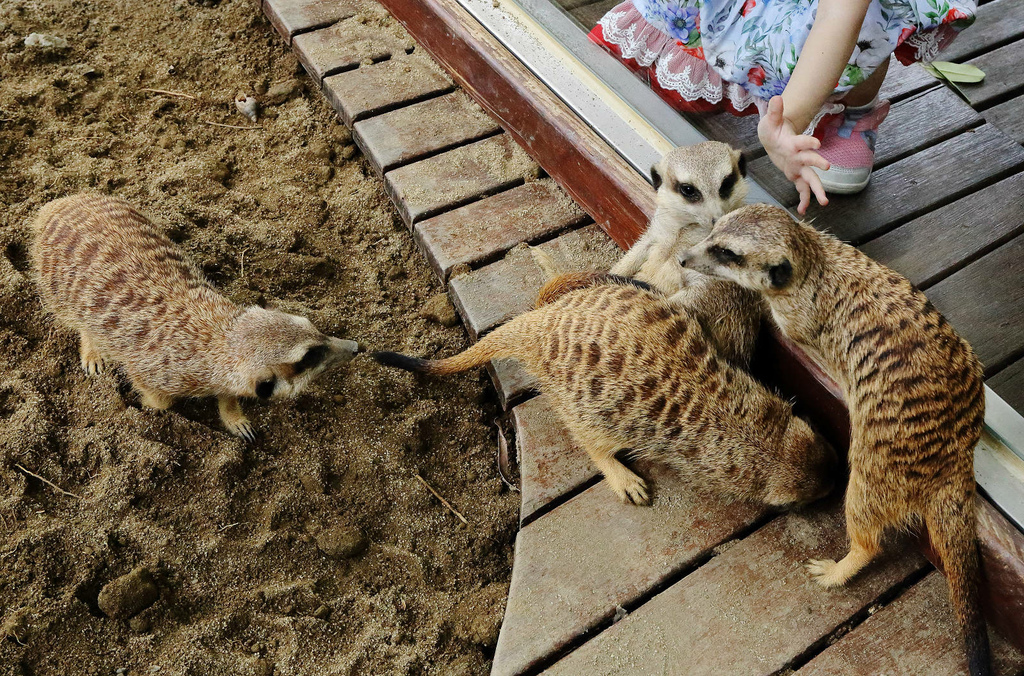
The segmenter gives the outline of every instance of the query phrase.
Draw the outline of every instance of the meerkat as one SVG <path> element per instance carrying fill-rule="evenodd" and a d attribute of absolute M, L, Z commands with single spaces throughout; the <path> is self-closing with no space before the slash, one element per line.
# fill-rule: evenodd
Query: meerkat
<path fill-rule="evenodd" d="M 252 442 L 256 431 L 240 409 L 239 398 L 281 399 L 295 396 L 328 367 L 350 359 L 358 350 L 357 342 L 324 336 L 305 318 L 259 307 L 239 307 L 217 292 L 162 231 L 127 202 L 108 196 L 81 194 L 49 202 L 34 220 L 31 253 L 44 306 L 56 317 L 60 325 L 79 333 L 81 366 L 90 375 L 101 373 L 108 362 L 120 363 L 145 406 L 166 410 L 177 398 L 214 396 L 218 398 L 220 417 L 228 431 Z"/>
<path fill-rule="evenodd" d="M 790 404 L 775 396 L 742 370 L 732 367 L 714 352 L 698 322 L 672 309 L 663 296 L 634 282 L 602 273 L 580 273 L 552 280 L 540 293 L 541 306 L 494 330 L 464 352 L 446 359 L 430 361 L 386 351 L 371 355 L 383 365 L 436 375 L 460 372 L 496 358 L 517 358 L 538 380 L 572 437 L 590 456 L 614 492 L 623 502 L 649 503 L 647 484 L 614 456 L 628 447 L 634 456 L 660 460 L 732 496 L 777 506 L 790 506 L 816 500 L 831 491 L 834 450 L 802 420 L 794 416 Z"/>
<path fill-rule="evenodd" d="M 970 674 L 989 674 L 988 638 L 978 604 L 978 568 L 974 500 L 973 450 L 980 437 L 984 415 L 982 368 L 969 344 L 959 337 L 943 316 L 907 279 L 831 236 L 792 220 L 786 210 L 766 205 L 753 205 L 729 214 L 718 222 L 710 236 L 685 254 L 684 266 L 737 283 L 763 295 L 777 325 L 786 336 L 808 350 L 843 390 L 851 418 L 850 476 L 845 505 L 850 551 L 841 561 L 817 560 L 807 564 L 815 579 L 827 588 L 844 584 L 878 554 L 883 531 L 907 527 L 923 520 L 946 570 L 953 609 L 964 634 Z"/>
<path fill-rule="evenodd" d="M 717 219 L 743 205 L 748 190 L 745 159 L 742 153 L 721 142 L 711 141 L 672 149 L 651 170 L 656 192 L 656 211 L 647 230 L 611 270 L 611 274 L 634 277 L 651 285 L 669 297 L 671 303 L 699 319 L 711 336 L 721 355 L 732 363 L 747 368 L 752 357 L 762 315 L 760 302 L 756 295 L 738 286 L 686 270 L 677 262 L 685 251 L 708 235 Z"/>

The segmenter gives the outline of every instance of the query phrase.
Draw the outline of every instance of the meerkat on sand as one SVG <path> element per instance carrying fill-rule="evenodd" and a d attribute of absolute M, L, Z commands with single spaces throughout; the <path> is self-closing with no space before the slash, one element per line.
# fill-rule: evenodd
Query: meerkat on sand
<path fill-rule="evenodd" d="M 846 519 L 851 551 L 840 561 L 812 561 L 808 568 L 820 583 L 829 587 L 844 584 L 878 554 L 884 530 L 909 527 L 922 519 L 945 566 L 954 613 L 964 631 L 970 674 L 989 674 L 988 638 L 978 604 L 979 557 L 976 540 L 973 452 L 981 433 L 984 415 L 983 369 L 971 348 L 932 305 L 908 280 L 831 236 L 792 220 L 786 210 L 755 204 L 728 215 L 718 222 L 710 236 L 685 255 L 684 264 L 698 271 L 731 280 L 764 296 L 775 321 L 786 336 L 808 350 L 842 387 L 851 418 L 850 479 L 846 497 Z"/>
<path fill-rule="evenodd" d="M 241 308 L 217 292 L 160 229 L 122 199 L 84 193 L 45 204 L 35 221 L 31 252 L 44 305 L 61 324 L 79 333 L 82 368 L 91 375 L 101 372 L 108 361 L 120 363 L 146 406 L 166 410 L 177 398 L 217 396 L 221 418 L 228 431 L 251 441 L 255 433 L 237 401 L 241 397 L 277 399 L 295 396 L 328 367 L 351 358 L 359 350 L 356 342 L 323 336 L 306 318 L 256 307 Z"/>
<path fill-rule="evenodd" d="M 646 232 L 611 270 L 613 274 L 633 277 L 651 285 L 669 297 L 672 304 L 697 317 L 711 335 L 721 355 L 732 363 L 744 367 L 749 367 L 761 321 L 761 306 L 757 295 L 738 286 L 686 270 L 679 263 L 679 258 L 685 251 L 708 235 L 717 219 L 743 205 L 748 190 L 745 159 L 741 152 L 724 143 L 712 141 L 672 149 L 651 171 L 656 191 L 656 211 Z"/>
<path fill-rule="evenodd" d="M 516 358 L 538 379 L 559 416 L 579 446 L 586 450 L 621 500 L 645 505 L 649 500 L 645 482 L 614 457 L 618 451 L 629 448 L 634 456 L 663 461 L 732 496 L 783 507 L 819 499 L 831 489 L 835 452 L 802 420 L 794 416 L 790 405 L 714 353 L 699 322 L 672 309 L 663 296 L 629 280 L 602 273 L 579 273 L 553 279 L 540 293 L 541 306 L 494 330 L 461 354 L 433 362 L 389 352 L 374 353 L 377 362 L 411 371 L 438 375 L 459 372 L 498 358 Z"/>

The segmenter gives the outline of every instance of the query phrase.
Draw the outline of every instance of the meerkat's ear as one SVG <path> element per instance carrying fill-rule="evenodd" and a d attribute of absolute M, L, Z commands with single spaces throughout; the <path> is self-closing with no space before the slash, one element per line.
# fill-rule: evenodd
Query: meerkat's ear
<path fill-rule="evenodd" d="M 745 154 L 741 151 L 733 149 L 733 151 L 736 162 L 740 175 L 745 178 L 747 174 L 747 163 Z"/>
<path fill-rule="evenodd" d="M 653 186 L 655 190 L 658 190 L 662 184 L 662 178 L 658 163 L 651 167 L 651 175 L 653 182 Z"/>
<path fill-rule="evenodd" d="M 789 260 L 784 258 L 781 263 L 769 267 L 768 272 L 771 284 L 774 289 L 781 289 L 788 285 L 792 277 L 792 266 Z"/>

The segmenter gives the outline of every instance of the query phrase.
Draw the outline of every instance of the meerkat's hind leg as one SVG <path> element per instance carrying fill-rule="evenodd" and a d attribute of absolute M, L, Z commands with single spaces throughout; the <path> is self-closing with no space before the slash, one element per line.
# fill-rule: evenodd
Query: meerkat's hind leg
<path fill-rule="evenodd" d="M 102 373 L 105 368 L 105 359 L 98 349 L 90 336 L 84 331 L 79 331 L 80 341 L 80 357 L 82 370 L 89 375 L 97 375 Z"/>
<path fill-rule="evenodd" d="M 160 391 L 146 386 L 133 379 L 132 383 L 135 388 L 141 395 L 141 402 L 143 406 L 159 410 L 165 410 L 173 404 L 175 398 Z"/>
<path fill-rule="evenodd" d="M 832 560 L 812 560 L 807 563 L 807 569 L 816 582 L 827 588 L 842 586 L 870 562 L 880 552 L 883 522 L 871 514 L 870 497 L 862 485 L 863 480 L 851 476 L 846 498 L 846 511 L 847 530 L 850 540 L 850 551 L 839 563 Z"/>
<path fill-rule="evenodd" d="M 584 448 L 605 479 L 609 486 L 623 502 L 638 505 L 648 505 L 650 501 L 646 482 L 616 458 L 615 454 L 622 446 L 601 433 L 576 425 L 568 425 L 572 435 L 579 445 Z"/>
<path fill-rule="evenodd" d="M 221 419 L 226 429 L 231 433 L 249 442 L 255 441 L 256 432 L 254 427 L 242 411 L 238 398 L 230 396 L 220 396 L 218 400 L 218 406 Z"/>

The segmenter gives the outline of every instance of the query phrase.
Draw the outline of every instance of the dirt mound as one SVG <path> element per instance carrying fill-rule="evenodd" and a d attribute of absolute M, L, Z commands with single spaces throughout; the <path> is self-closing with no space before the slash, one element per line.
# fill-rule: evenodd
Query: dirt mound
<path fill-rule="evenodd" d="M 166 412 L 144 410 L 118 370 L 88 379 L 79 369 L 76 338 L 56 330 L 40 308 L 27 261 L 28 222 L 48 200 L 88 188 L 123 196 L 155 218 L 226 294 L 240 303 L 271 305 L 307 316 L 326 333 L 358 340 L 372 349 L 396 349 L 427 356 L 449 355 L 467 346 L 464 330 L 422 305 L 442 291 L 364 159 L 253 2 L 70 2 L 9 0 L 0 9 L 0 424 L 0 674 L 255 674 L 486 673 L 510 571 L 518 500 L 504 491 L 493 464 L 493 395 L 482 372 L 428 382 L 359 358 L 323 378 L 295 402 L 244 405 L 261 438 L 248 445 L 221 430 L 214 401 L 184 401 Z M 471 525 L 463 528 L 416 479 L 417 472 L 466 515 Z M 233 104 L 239 92 L 260 99 L 260 117 L 252 123 Z"/>

